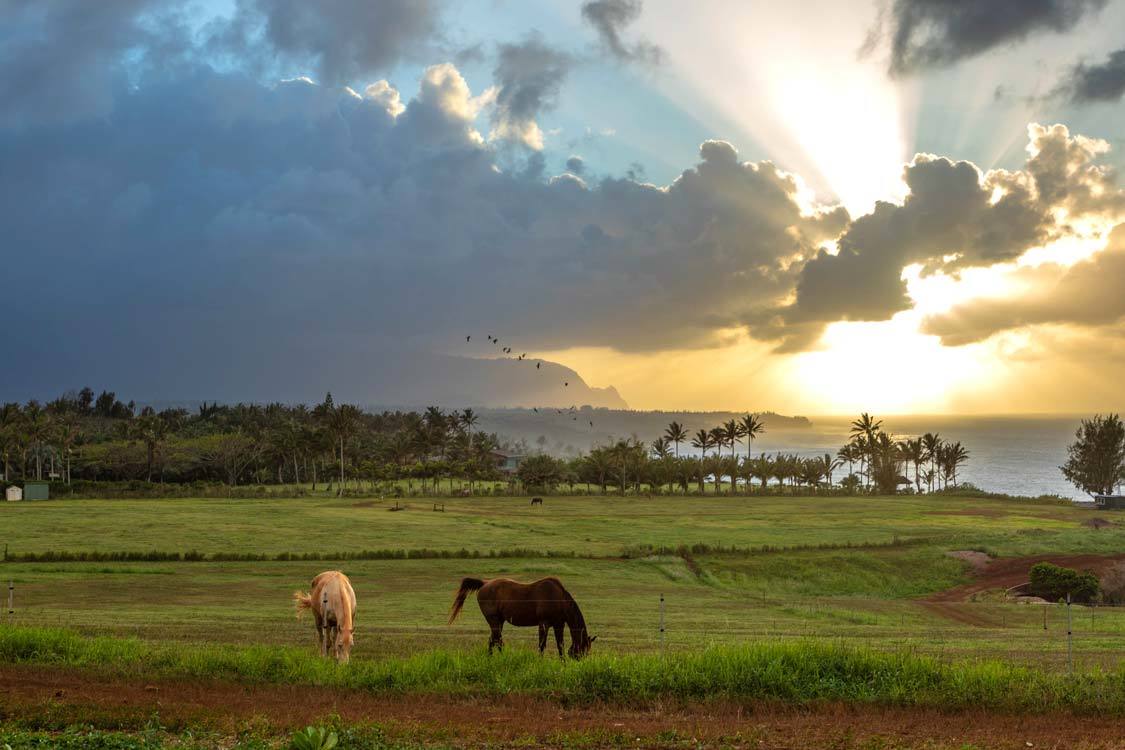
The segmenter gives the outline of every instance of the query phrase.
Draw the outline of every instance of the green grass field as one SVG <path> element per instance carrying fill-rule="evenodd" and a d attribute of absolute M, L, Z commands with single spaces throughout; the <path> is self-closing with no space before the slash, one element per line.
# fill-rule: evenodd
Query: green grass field
<path fill-rule="evenodd" d="M 542 507 L 530 507 L 527 498 L 462 498 L 443 500 L 445 513 L 434 513 L 429 499 L 403 500 L 404 512 L 387 512 L 396 501 L 309 498 L 244 500 L 202 499 L 134 500 L 70 500 L 0 504 L 0 542 L 13 552 L 195 550 L 205 553 L 299 553 L 389 549 L 492 550 L 523 548 L 585 556 L 614 556 L 637 545 L 675 546 L 697 544 L 748 547 L 887 543 L 896 538 L 942 539 L 953 545 L 982 546 L 999 555 L 1073 551 L 1117 551 L 1123 548 L 1125 527 L 1094 532 L 1079 525 L 1090 512 L 1055 504 L 935 496 L 798 498 L 770 496 L 621 498 L 613 497 L 550 497 Z"/>
<path fill-rule="evenodd" d="M 15 585 L 16 613 L 4 620 L 15 625 L 60 627 L 92 635 L 133 636 L 154 642 L 272 644 L 312 649 L 313 627 L 293 617 L 290 595 L 323 568 L 342 567 L 351 576 L 359 596 L 356 660 L 378 660 L 438 648 L 462 652 L 482 649 L 488 633 L 473 604 L 452 627 L 444 624 L 453 590 L 462 576 L 560 577 L 580 602 L 603 653 L 686 651 L 764 641 L 806 639 L 932 655 L 942 659 L 1001 657 L 1019 665 L 1066 665 L 1065 613 L 1061 607 L 1042 608 L 993 601 L 957 603 L 937 613 L 918 600 L 970 579 L 965 564 L 944 554 L 951 550 L 980 549 L 1001 557 L 1042 553 L 1117 553 L 1125 548 L 1125 526 L 1094 530 L 1081 525 L 1091 512 L 1055 504 L 949 497 L 841 498 L 732 497 L 728 498 L 548 498 L 544 507 L 531 508 L 526 498 L 446 499 L 444 512 L 432 512 L 432 501 L 407 501 L 404 512 L 387 512 L 394 502 L 305 498 L 284 500 L 71 500 L 0 505 L 1 542 L 11 553 L 197 551 L 206 554 L 321 554 L 367 550 L 439 550 L 462 555 L 452 559 L 374 559 L 339 562 L 6 562 L 0 572 Z M 1079 666 L 1116 666 L 1125 640 L 1125 611 L 1074 609 L 1075 659 Z M 534 630 L 508 630 L 509 645 L 520 650 L 534 646 Z M 674 554 L 677 545 L 738 548 L 737 552 Z M 565 557 L 487 557 L 494 552 L 515 548 Z M 642 551 L 647 546 L 669 548 L 661 554 Z M 661 596 L 665 629 L 661 639 Z"/>

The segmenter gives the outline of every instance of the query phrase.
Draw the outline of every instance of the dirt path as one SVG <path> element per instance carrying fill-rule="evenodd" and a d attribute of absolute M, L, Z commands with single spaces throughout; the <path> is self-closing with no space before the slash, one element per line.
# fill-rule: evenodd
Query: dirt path
<path fill-rule="evenodd" d="M 416 740 L 436 739 L 464 746 L 561 746 L 569 734 L 581 735 L 585 747 L 684 747 L 693 739 L 701 743 L 760 748 L 881 747 L 908 748 L 1026 748 L 1125 749 L 1125 722 L 1106 717 L 1014 716 L 976 712 L 945 713 L 933 710 L 834 705 L 805 709 L 774 705 L 728 702 L 652 705 L 641 708 L 596 706 L 568 708 L 548 699 L 511 696 L 495 700 L 408 696 L 382 696 L 328 688 L 195 682 L 129 683 L 74 670 L 22 665 L 0 665 L 0 717 L 29 719 L 38 716 L 86 718 L 97 717 L 100 727 L 118 720 L 124 726 L 141 725 L 157 711 L 165 726 L 200 724 L 233 731 L 250 720 L 265 721 L 278 730 L 300 727 L 336 713 L 346 721 L 378 722 L 387 726 L 391 735 Z"/>
<path fill-rule="evenodd" d="M 1080 570 L 1090 569 L 1099 575 L 1116 562 L 1125 560 L 1125 553 L 1114 555 L 1040 555 L 1012 558 L 996 558 L 979 568 L 973 581 L 967 584 L 936 593 L 926 598 L 926 602 L 962 602 L 967 600 L 974 594 L 989 590 L 1006 589 L 1027 582 L 1030 568 L 1036 563 L 1047 562 Z"/>

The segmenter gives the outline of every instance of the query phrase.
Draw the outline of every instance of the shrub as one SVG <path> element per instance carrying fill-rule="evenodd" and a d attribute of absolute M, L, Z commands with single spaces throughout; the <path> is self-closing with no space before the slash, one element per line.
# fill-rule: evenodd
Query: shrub
<path fill-rule="evenodd" d="M 1100 583 L 1103 599 L 1107 604 L 1116 605 L 1125 605 L 1125 562 L 1118 562 L 1109 569 L 1102 578 Z"/>
<path fill-rule="evenodd" d="M 1099 592 L 1099 583 L 1096 575 L 1089 571 L 1082 572 L 1045 562 L 1033 565 L 1030 571 L 1030 589 L 1032 594 L 1050 601 L 1057 601 L 1065 599 L 1069 593 L 1072 602 L 1087 603 L 1096 599 Z"/>

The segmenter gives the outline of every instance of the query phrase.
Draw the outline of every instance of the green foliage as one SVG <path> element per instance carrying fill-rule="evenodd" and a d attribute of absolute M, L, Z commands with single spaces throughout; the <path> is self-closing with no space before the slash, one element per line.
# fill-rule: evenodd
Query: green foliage
<path fill-rule="evenodd" d="M 563 480 L 566 464 L 562 461 L 546 454 L 539 454 L 530 456 L 522 460 L 516 474 L 526 487 L 530 489 L 544 489 L 549 490 Z"/>
<path fill-rule="evenodd" d="M 1051 601 L 1065 600 L 1069 593 L 1072 602 L 1087 603 L 1096 600 L 1099 592 L 1099 582 L 1096 576 L 1091 572 L 1080 573 L 1075 570 L 1045 562 L 1034 564 L 1030 570 L 1030 589 L 1032 594 Z"/>
<path fill-rule="evenodd" d="M 1088 494 L 1111 495 L 1117 486 L 1125 482 L 1125 426 L 1117 413 L 1105 416 L 1098 415 L 1089 420 L 1083 420 L 1076 434 L 1076 441 L 1069 446 L 1067 462 L 1060 468 L 1067 480 Z"/>
<path fill-rule="evenodd" d="M 338 743 L 338 737 L 337 733 L 326 728 L 309 726 L 305 730 L 296 732 L 290 743 L 290 750 L 332 750 Z"/>
<path fill-rule="evenodd" d="M 1072 676 L 993 661 L 951 662 L 907 652 L 885 652 L 807 641 L 757 643 L 665 655 L 595 655 L 579 661 L 544 659 L 529 651 L 510 651 L 490 657 L 482 651 L 470 653 L 431 651 L 404 658 L 352 663 L 346 670 L 306 652 L 287 649 L 175 646 L 157 646 L 136 640 L 80 637 L 66 631 L 0 626 L 0 657 L 6 661 L 46 663 L 93 667 L 121 675 L 207 678 L 328 685 L 386 693 L 497 696 L 515 694 L 566 696 L 567 701 L 624 704 L 650 700 L 715 698 L 794 701 L 840 701 L 954 709 L 965 708 L 1039 712 L 1066 710 L 1080 713 L 1125 716 L 1125 673 L 1092 672 Z"/>

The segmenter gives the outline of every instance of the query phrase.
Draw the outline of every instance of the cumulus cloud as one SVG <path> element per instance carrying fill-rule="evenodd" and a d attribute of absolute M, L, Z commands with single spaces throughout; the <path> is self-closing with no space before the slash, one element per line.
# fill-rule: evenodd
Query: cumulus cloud
<path fill-rule="evenodd" d="M 351 83 L 373 72 L 384 70 L 403 59 L 418 60 L 432 49 L 432 42 L 440 33 L 440 17 L 444 3 L 440 0 L 336 0 L 326 3 L 310 3 L 303 0 L 238 0 L 234 16 L 214 26 L 210 50 L 223 52 L 243 60 L 256 60 L 259 66 L 272 70 L 281 65 L 295 65 L 316 71 L 318 82 L 333 85 Z"/>
<path fill-rule="evenodd" d="M 888 30 L 890 53 L 889 71 L 893 75 L 905 75 L 928 69 L 945 67 L 996 48 L 1021 42 L 1036 34 L 1068 32 L 1084 19 L 1097 13 L 1106 5 L 1107 0 L 991 0 L 987 2 L 963 2 L 959 0 L 895 0 L 890 8 Z M 867 47 L 876 45 L 884 30 L 876 29 Z"/>
<path fill-rule="evenodd" d="M 643 9 L 642 0 L 589 0 L 583 3 L 581 12 L 584 20 L 594 28 L 604 49 L 613 57 L 624 62 L 633 62 L 651 65 L 660 63 L 664 55 L 662 48 L 643 39 L 630 44 L 624 38 L 625 29 L 639 18 Z"/>
<path fill-rule="evenodd" d="M 115 93 L 110 117 L 5 132 L 0 139 L 0 220 L 5 228 L 5 276 L 11 286 L 33 286 L 50 305 L 28 306 L 6 296 L 0 303 L 15 348 L 40 351 L 35 367 L 6 371 L 7 385 L 43 383 L 82 364 L 83 376 L 112 383 L 140 372 L 172 393 L 192 396 L 189 373 L 212 361 L 216 379 L 270 378 L 293 361 L 315 358 L 328 373 L 366 367 L 402 343 L 441 348 L 484 326 L 539 348 L 600 344 L 630 351 L 711 344 L 716 329 L 737 324 L 748 307 L 777 303 L 790 292 L 798 262 L 842 230 L 847 216 L 840 210 L 811 214 L 804 210 L 796 180 L 769 163 L 742 163 L 730 143 L 704 143 L 697 162 L 665 188 L 615 176 L 589 184 L 573 175 L 545 180 L 540 159 L 534 169 L 505 169 L 478 130 L 488 99 L 472 91 L 454 65 L 428 67 L 409 99 L 384 81 L 354 90 L 296 79 L 268 87 L 243 74 L 200 67 L 159 76 Z M 42 351 L 39 342 L 62 340 L 69 344 Z"/>
<path fill-rule="evenodd" d="M 152 46 L 160 46 L 160 53 L 171 61 L 182 51 L 182 27 L 177 16 L 153 0 L 120 0 L 108 3 L 93 3 L 82 0 L 60 0 L 48 3 L 31 0 L 0 0 L 0 126 L 19 126 L 34 123 L 56 123 L 78 117 L 102 117 L 111 111 L 115 92 L 128 84 L 120 57 L 127 49 L 136 52 L 135 68 L 142 68 L 146 61 L 144 53 Z M 150 22 L 161 29 L 157 34 L 145 20 L 146 13 Z"/>
<path fill-rule="evenodd" d="M 1070 267 L 1049 264 L 1020 270 L 1017 276 L 1027 291 L 1015 297 L 978 299 L 962 304 L 943 314 L 926 318 L 923 331 L 940 336 L 946 345 L 961 345 L 985 339 L 1001 331 L 1043 324 L 1067 324 L 1088 327 L 1099 327 L 1125 322 L 1125 298 L 1120 285 L 1125 277 L 1125 225 L 1118 225 L 1111 233 L 1104 249 Z"/>
<path fill-rule="evenodd" d="M 1115 102 L 1125 97 L 1125 47 L 1109 54 L 1105 61 L 1093 64 L 1082 62 L 1074 66 L 1061 83 L 1055 93 L 1065 95 L 1071 102 L 1078 104 L 1088 104 L 1102 102 Z"/>
<path fill-rule="evenodd" d="M 881 321 L 914 306 L 901 275 L 907 266 L 920 263 L 926 272 L 943 271 L 954 273 L 960 268 L 989 266 L 1014 260 L 1033 248 L 1071 233 L 1071 227 L 1056 217 L 1115 217 L 1125 208 L 1125 200 L 1112 171 L 1094 161 L 1109 148 L 1103 141 L 1070 134 L 1064 126 L 1029 126 L 1028 158 L 1023 171 L 993 170 L 983 174 L 973 163 L 920 154 L 904 171 L 904 181 L 910 191 L 901 205 L 881 201 L 871 213 L 855 219 L 840 236 L 835 254 L 824 249 L 801 267 L 792 300 L 781 306 L 749 315 L 750 330 L 760 337 L 779 340 L 781 350 L 801 350 L 814 344 L 827 324 L 838 320 Z"/>
<path fill-rule="evenodd" d="M 532 35 L 519 44 L 500 44 L 493 74 L 497 88 L 492 116 L 492 136 L 501 140 L 516 142 L 535 150 L 543 149 L 543 134 L 536 120 L 541 113 L 554 107 L 560 90 L 572 64 L 572 56 L 547 44 L 537 35 Z"/>

